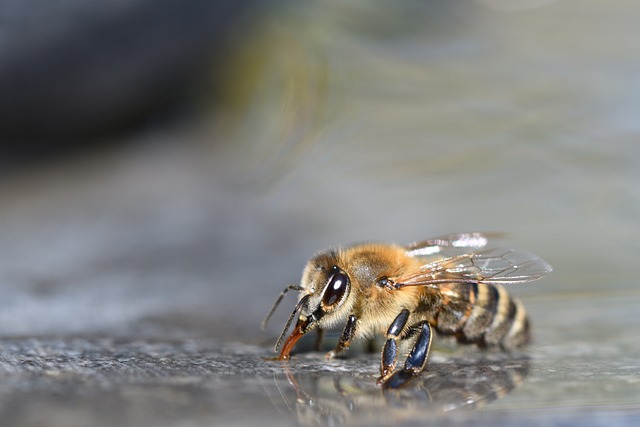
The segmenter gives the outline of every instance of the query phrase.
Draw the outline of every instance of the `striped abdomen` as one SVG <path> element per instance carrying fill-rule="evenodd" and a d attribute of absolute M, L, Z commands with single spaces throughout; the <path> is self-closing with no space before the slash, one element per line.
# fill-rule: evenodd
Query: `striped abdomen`
<path fill-rule="evenodd" d="M 460 342 L 477 344 L 482 347 L 486 346 L 493 347 L 498 346 L 506 350 L 512 349 L 527 344 L 530 338 L 528 316 L 521 302 L 507 293 L 502 286 L 479 283 L 477 284 L 453 284 L 444 288 L 442 292 L 443 297 L 442 303 L 436 313 L 436 329 L 446 335 L 455 335 Z"/>

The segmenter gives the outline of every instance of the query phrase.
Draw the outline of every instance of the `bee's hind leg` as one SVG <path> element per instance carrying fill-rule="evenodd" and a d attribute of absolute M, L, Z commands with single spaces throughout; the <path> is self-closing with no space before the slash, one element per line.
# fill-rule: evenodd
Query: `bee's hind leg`
<path fill-rule="evenodd" d="M 397 362 L 398 341 L 408 321 L 410 313 L 408 309 L 403 309 L 396 317 L 387 330 L 386 339 L 382 352 L 380 376 L 377 380 L 379 384 L 384 382 L 394 370 Z"/>
<path fill-rule="evenodd" d="M 427 360 L 433 337 L 431 327 L 428 322 L 424 321 L 411 328 L 418 331 L 418 336 L 410 353 L 405 361 L 404 368 L 397 371 L 383 381 L 382 385 L 384 389 L 393 389 L 401 387 L 407 383 L 422 371 L 426 365 Z M 383 352 L 383 360 L 384 358 L 384 350 Z"/>

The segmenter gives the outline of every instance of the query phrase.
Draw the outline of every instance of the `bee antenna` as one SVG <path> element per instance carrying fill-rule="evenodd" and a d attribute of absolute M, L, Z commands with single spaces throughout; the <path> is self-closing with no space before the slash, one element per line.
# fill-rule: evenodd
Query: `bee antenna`
<path fill-rule="evenodd" d="M 299 300 L 289 318 L 273 350 L 277 353 L 278 352 L 286 334 L 291 324 L 297 313 L 304 304 L 309 300 L 310 296 L 309 294 L 305 295 Z"/>
<path fill-rule="evenodd" d="M 268 322 L 286 293 L 290 290 L 302 291 L 304 288 L 298 285 L 289 285 L 281 292 L 271 309 L 267 315 L 262 322 L 261 327 L 262 330 L 265 330 Z"/>

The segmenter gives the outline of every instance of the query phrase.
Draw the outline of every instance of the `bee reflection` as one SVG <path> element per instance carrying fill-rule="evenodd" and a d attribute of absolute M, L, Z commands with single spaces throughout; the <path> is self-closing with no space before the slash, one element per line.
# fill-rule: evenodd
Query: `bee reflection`
<path fill-rule="evenodd" d="M 367 374 L 359 374 L 360 369 L 356 365 L 349 374 L 339 373 L 293 371 L 285 365 L 285 376 L 274 377 L 275 384 L 282 398 L 278 406 L 293 414 L 301 425 L 311 426 L 376 424 L 415 420 L 424 421 L 427 416 L 432 419 L 451 411 L 480 408 L 504 396 L 522 383 L 529 373 L 530 361 L 522 358 L 498 361 L 492 360 L 467 361 L 457 360 L 431 364 L 428 372 L 411 380 L 411 386 L 395 390 L 382 390 L 374 385 Z"/>

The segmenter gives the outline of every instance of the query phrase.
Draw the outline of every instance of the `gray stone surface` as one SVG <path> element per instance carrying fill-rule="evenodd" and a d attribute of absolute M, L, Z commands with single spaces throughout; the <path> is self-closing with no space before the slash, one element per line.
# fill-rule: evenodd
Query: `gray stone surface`
<path fill-rule="evenodd" d="M 637 115 L 638 2 L 626 1 L 517 2 L 482 1 L 432 9 L 420 2 L 372 7 L 356 1 L 342 7 L 313 1 L 265 23 L 246 56 L 258 59 L 243 66 L 254 71 L 237 80 L 255 88 L 244 107 L 214 112 L 187 125 L 151 128 L 96 151 L 0 175 L 0 420 L 10 426 L 134 425 L 139 426 L 351 425 L 557 425 L 604 426 L 637 425 L 640 414 L 640 303 L 637 262 L 640 251 L 640 151 Z M 406 390 L 383 394 L 374 383 L 379 357 L 355 351 L 353 357 L 326 362 L 322 353 L 297 353 L 289 364 L 266 360 L 295 300 L 288 295 L 264 332 L 259 323 L 284 285 L 297 282 L 304 263 L 316 250 L 331 245 L 370 240 L 404 243 L 450 232 L 470 230 L 511 232 L 499 245 L 524 247 L 545 257 L 555 268 L 553 275 L 534 283 L 508 288 L 522 299 L 532 318 L 534 342 L 524 353 L 509 355 L 453 347 L 439 339 L 426 373 Z"/>
<path fill-rule="evenodd" d="M 456 425 L 532 425 L 565 423 L 587 425 L 634 424 L 636 417 L 637 382 L 629 376 L 640 369 L 635 356 L 624 360 L 592 360 L 590 364 L 581 357 L 567 357 L 562 364 L 548 355 L 510 356 L 498 354 L 434 355 L 428 371 L 405 389 L 383 393 L 375 384 L 374 378 L 378 365 L 377 357 L 361 356 L 328 362 L 319 354 L 298 355 L 290 364 L 266 360 L 271 355 L 262 347 L 223 343 L 213 340 L 162 341 L 120 340 L 109 338 L 23 338 L 4 340 L 1 346 L 0 371 L 0 407 L 5 425 L 147 425 L 162 426 L 185 425 L 347 425 L 420 425 L 426 421 Z M 580 405 L 589 400 L 591 405 L 575 412 L 564 404 Z M 618 403 L 614 405 L 610 393 L 617 394 Z M 601 387 L 593 380 L 600 377 Z"/>

